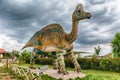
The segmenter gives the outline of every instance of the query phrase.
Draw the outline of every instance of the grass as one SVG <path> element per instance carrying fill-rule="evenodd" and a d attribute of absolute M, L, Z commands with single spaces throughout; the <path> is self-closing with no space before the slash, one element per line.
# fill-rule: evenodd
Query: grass
<path fill-rule="evenodd" d="M 81 72 L 86 74 L 86 77 L 79 79 L 81 78 L 77 78 L 74 80 L 120 80 L 120 73 L 116 72 L 109 71 L 97 70 L 81 70 L 83 71 Z M 46 75 L 42 75 L 44 76 L 41 76 L 43 80 L 58 80 L 56 79 L 55 79 Z M 26 67 L 27 67 L 30 65 L 25 63 L 23 64 L 20 65 Z M 38 67 L 42 65 L 35 64 L 35 67 Z M 72 68 L 67 68 L 67 70 L 75 70 Z M 50 67 L 52 67 L 51 64 Z M 71 78 L 70 80 L 72 80 Z"/>
<path fill-rule="evenodd" d="M 111 71 L 97 70 L 81 70 L 83 71 L 81 72 L 86 74 L 86 77 L 82 78 L 83 79 L 78 78 L 75 80 L 120 80 L 120 73 Z M 72 71 L 75 69 L 71 68 L 67 68 L 67 70 L 72 70 Z"/>
<path fill-rule="evenodd" d="M 116 72 L 109 71 L 97 70 L 81 70 L 83 71 L 81 72 L 86 74 L 86 77 L 82 78 L 77 78 L 74 80 L 120 80 L 120 73 Z M 4 71 L 5 67 L 4 65 L 4 67 L 0 67 L 0 80 L 1 80 L 2 76 L 10 75 L 11 73 L 10 72 L 8 73 L 5 69 Z M 47 75 L 43 75 L 41 76 L 42 80 L 58 80 Z M 28 67 L 29 67 L 30 64 L 23 63 L 19 66 Z M 35 68 L 36 67 L 42 66 L 42 65 L 35 64 Z M 71 68 L 68 68 L 66 69 L 71 71 L 72 69 L 72 71 L 75 69 Z M 18 77 L 17 76 L 13 75 L 10 76 L 14 78 L 14 77 Z M 54 67 L 50 65 L 50 68 Z M 73 79 L 68 79 L 71 80 Z M 16 65 L 18 65 L 17 63 Z M 20 79 L 19 77 L 18 79 Z M 61 80 L 60 78 L 59 80 Z"/>
<path fill-rule="evenodd" d="M 86 77 L 82 78 L 77 78 L 74 80 L 120 80 L 120 73 L 112 72 L 107 71 L 103 71 L 89 70 L 82 70 L 82 72 L 86 74 Z M 46 75 L 42 75 L 42 79 L 45 80 L 57 80 L 57 79 L 50 77 Z M 73 79 L 68 79 L 71 80 Z"/>
<path fill-rule="evenodd" d="M 86 77 L 88 77 L 88 79 L 85 79 L 85 80 L 120 80 L 120 73 L 117 73 L 117 72 L 111 72 L 111 71 L 100 71 L 100 70 L 82 70 L 83 73 L 87 74 L 87 76 Z M 90 79 L 91 78 L 91 79 Z M 84 80 L 84 79 L 83 80 Z"/>
<path fill-rule="evenodd" d="M 23 63 L 19 66 L 28 67 L 31 65 L 27 63 Z M 42 66 L 44 65 L 35 64 L 34 66 L 37 68 L 41 66 Z M 51 68 L 54 66 L 50 65 L 48 66 Z"/>

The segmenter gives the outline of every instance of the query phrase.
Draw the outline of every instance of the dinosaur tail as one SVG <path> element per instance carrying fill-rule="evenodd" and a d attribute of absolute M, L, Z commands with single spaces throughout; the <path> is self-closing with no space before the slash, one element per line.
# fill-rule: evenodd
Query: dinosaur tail
<path fill-rule="evenodd" d="M 20 49 L 23 50 L 24 48 L 31 47 L 33 46 L 31 42 L 30 44 L 29 42 Z"/>
<path fill-rule="evenodd" d="M 32 47 L 34 42 L 35 39 L 36 41 L 36 39 L 40 34 L 39 33 L 41 32 L 37 31 L 30 39 L 25 46 L 22 47 L 21 50 L 27 47 Z"/>

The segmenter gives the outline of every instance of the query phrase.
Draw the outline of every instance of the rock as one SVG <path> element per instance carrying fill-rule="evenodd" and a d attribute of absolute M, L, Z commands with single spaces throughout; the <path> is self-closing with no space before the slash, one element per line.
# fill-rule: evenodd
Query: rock
<path fill-rule="evenodd" d="M 85 74 L 80 72 L 81 73 L 79 73 L 72 71 L 68 71 L 69 74 L 67 75 L 58 74 L 58 71 L 53 69 L 47 69 L 49 70 L 44 70 L 46 71 L 42 73 L 44 74 L 48 74 L 46 75 L 50 76 L 54 78 L 58 78 L 56 79 L 62 78 L 64 80 L 68 80 L 69 78 L 73 79 L 78 78 L 76 77 L 82 78 L 86 76 Z"/>

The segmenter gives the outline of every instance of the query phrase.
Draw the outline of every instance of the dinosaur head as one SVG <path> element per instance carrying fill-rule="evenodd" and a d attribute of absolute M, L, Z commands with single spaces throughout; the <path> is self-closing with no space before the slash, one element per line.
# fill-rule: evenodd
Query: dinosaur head
<path fill-rule="evenodd" d="M 83 9 L 83 5 L 82 4 L 78 4 L 76 7 L 75 11 L 73 13 L 72 18 L 73 20 L 77 20 L 90 19 L 92 15 L 92 14 L 84 11 Z"/>

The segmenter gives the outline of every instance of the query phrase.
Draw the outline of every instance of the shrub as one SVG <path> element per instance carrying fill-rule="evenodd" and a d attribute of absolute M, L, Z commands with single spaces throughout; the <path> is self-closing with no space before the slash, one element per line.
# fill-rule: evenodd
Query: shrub
<path fill-rule="evenodd" d="M 105 58 L 101 60 L 100 63 L 100 68 L 104 70 L 109 70 L 109 67 L 111 63 L 109 59 Z"/>
<path fill-rule="evenodd" d="M 120 72 L 120 58 L 112 58 L 114 59 L 110 58 L 105 58 L 101 59 L 95 58 L 78 58 L 78 63 L 80 64 L 82 69 L 87 69 L 102 70 L 108 70 Z M 37 64 L 46 65 L 53 65 L 53 59 L 51 58 L 40 58 L 36 59 L 35 63 Z M 65 63 L 66 67 L 69 67 L 74 68 L 74 66 L 72 62 L 71 62 L 69 58 L 65 58 Z M 30 61 L 30 59 L 26 59 L 26 62 L 29 63 Z"/>
<path fill-rule="evenodd" d="M 120 58 L 115 58 L 111 60 L 109 61 L 111 61 L 111 65 L 109 67 L 112 71 L 116 71 L 120 72 Z"/>
<path fill-rule="evenodd" d="M 82 69 L 90 69 L 91 61 L 91 59 L 89 58 L 80 58 L 79 57 L 78 62 L 81 66 Z"/>
<path fill-rule="evenodd" d="M 52 65 L 53 63 L 53 59 L 51 58 L 39 58 L 35 60 L 36 65 L 37 64 L 48 65 Z"/>
<path fill-rule="evenodd" d="M 71 62 L 69 58 L 65 58 L 65 66 L 68 67 L 74 68 L 74 66 L 72 62 Z"/>

